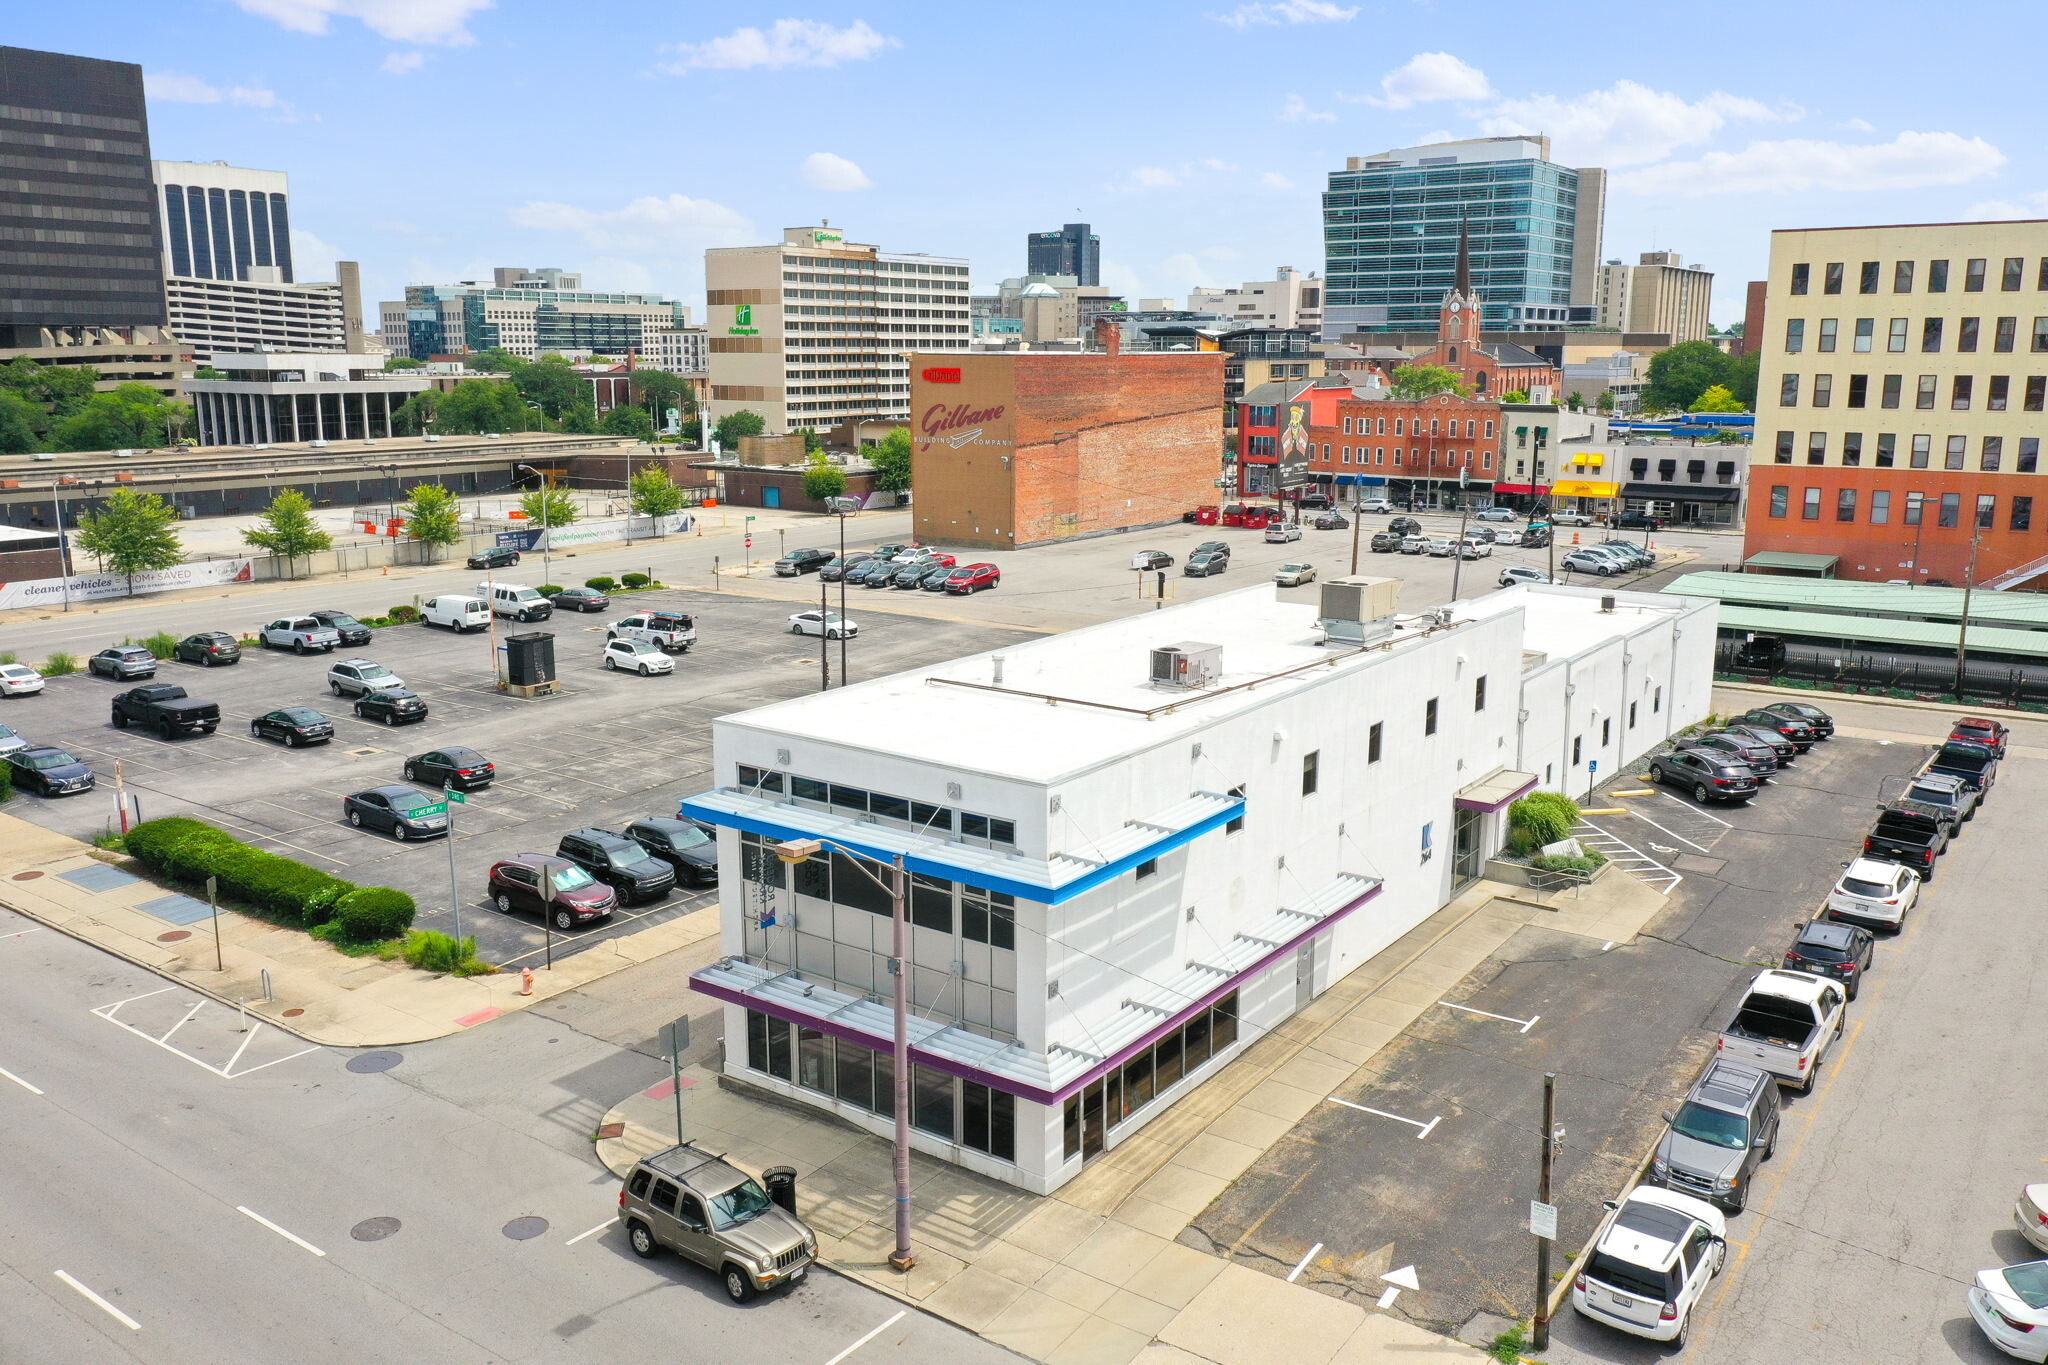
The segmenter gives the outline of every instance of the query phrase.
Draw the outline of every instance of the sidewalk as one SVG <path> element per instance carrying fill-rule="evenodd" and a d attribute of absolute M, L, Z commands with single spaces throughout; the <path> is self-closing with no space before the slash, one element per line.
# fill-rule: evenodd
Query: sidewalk
<path fill-rule="evenodd" d="M 1482 1353 L 1384 1313 L 1210 1255 L 1180 1240 L 1194 1218 L 1302 1118 L 1519 929 L 1530 923 L 1595 939 L 1626 941 L 1664 904 L 1662 897 L 1629 877 L 1605 877 L 1574 899 L 1481 882 L 1343 980 L 1051 1197 L 1033 1196 L 914 1153 L 915 1270 L 901 1275 L 886 1265 L 893 1238 L 889 1143 L 864 1129 L 699 1067 L 685 1071 L 684 1122 L 690 1136 L 753 1167 L 795 1165 L 804 1215 L 820 1235 L 822 1258 L 832 1267 L 1050 1365 L 1268 1365 L 1360 1365 L 1396 1354 L 1420 1362 L 1480 1361 Z M 667 1082 L 624 1100 L 605 1116 L 596 1151 L 615 1174 L 674 1139 L 674 1092 Z"/>
<path fill-rule="evenodd" d="M 215 940 L 206 904 L 145 879 L 131 861 L 0 813 L 0 904 L 233 1007 L 247 1001 L 250 1014 L 316 1044 L 341 1047 L 394 1046 L 448 1036 L 571 990 L 651 958 L 717 936 L 716 905 L 565 958 L 551 971 L 536 971 L 532 996 L 522 996 L 517 972 L 469 978 L 436 975 L 374 957 L 352 958 L 305 934 L 225 909 L 219 914 L 221 970 L 215 970 Z M 261 1000 L 263 972 L 268 971 L 274 999 Z"/>

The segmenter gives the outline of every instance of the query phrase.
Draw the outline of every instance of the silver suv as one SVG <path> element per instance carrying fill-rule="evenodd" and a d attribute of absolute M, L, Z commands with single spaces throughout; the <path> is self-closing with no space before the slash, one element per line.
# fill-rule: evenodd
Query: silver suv
<path fill-rule="evenodd" d="M 337 696 L 366 696 L 372 692 L 401 690 L 405 688 L 404 680 L 384 666 L 373 661 L 361 659 L 353 659 L 336 663 L 328 671 L 327 680 L 331 690 Z"/>
<path fill-rule="evenodd" d="M 817 1236 L 793 1214 L 770 1198 L 759 1183 L 719 1157 L 685 1143 L 640 1158 L 627 1177 L 620 1198 L 621 1217 L 636 1255 L 649 1259 L 665 1248 L 719 1273 L 729 1298 L 742 1303 L 764 1290 L 801 1281 L 817 1254 Z"/>
<path fill-rule="evenodd" d="M 1711 1202 L 1734 1213 L 1745 1206 L 1750 1180 L 1757 1166 L 1772 1155 L 1779 1128 L 1781 1100 L 1774 1077 L 1758 1069 L 1727 1060 L 1715 1060 L 1698 1078 L 1679 1110 L 1662 1115 L 1670 1126 L 1652 1159 L 1651 1174 L 1657 1184 Z"/>

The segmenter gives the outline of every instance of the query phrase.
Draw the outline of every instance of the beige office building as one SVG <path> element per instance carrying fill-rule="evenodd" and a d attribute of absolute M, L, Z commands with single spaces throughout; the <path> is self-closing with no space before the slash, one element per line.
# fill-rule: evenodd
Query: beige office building
<path fill-rule="evenodd" d="M 1669 334 L 1672 344 L 1707 338 L 1714 273 L 1698 266 L 1684 266 L 1676 252 L 1659 251 L 1640 253 L 1638 265 L 1630 266 L 1614 260 L 1598 268 L 1598 323 L 1626 332 Z"/>
<path fill-rule="evenodd" d="M 1773 238 L 1762 335 L 1747 339 L 1762 352 L 1746 550 L 1811 554 L 1842 578 L 2016 588 L 2048 575 L 2048 509 L 2039 464 L 2048 398 L 2048 220 L 1776 231 Z"/>
<path fill-rule="evenodd" d="M 848 242 L 839 229 L 821 225 L 786 229 L 780 244 L 706 251 L 710 389 L 708 417 L 712 423 L 740 409 L 758 412 L 771 435 L 810 428 L 821 432 L 848 422 L 909 423 L 909 352 L 968 351 L 971 339 L 968 262 L 963 258 L 883 252 L 875 246 Z"/>

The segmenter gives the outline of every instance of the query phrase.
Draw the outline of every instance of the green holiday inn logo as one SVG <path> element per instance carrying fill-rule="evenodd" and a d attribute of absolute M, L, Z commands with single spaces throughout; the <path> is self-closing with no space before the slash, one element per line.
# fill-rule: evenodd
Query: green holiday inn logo
<path fill-rule="evenodd" d="M 757 335 L 757 330 L 752 324 L 752 304 L 735 304 L 734 324 L 727 331 L 732 335 Z"/>
<path fill-rule="evenodd" d="M 828 243 L 843 243 L 843 236 L 839 233 L 820 230 L 813 230 L 812 234 L 814 241 L 814 245 L 822 245 Z"/>

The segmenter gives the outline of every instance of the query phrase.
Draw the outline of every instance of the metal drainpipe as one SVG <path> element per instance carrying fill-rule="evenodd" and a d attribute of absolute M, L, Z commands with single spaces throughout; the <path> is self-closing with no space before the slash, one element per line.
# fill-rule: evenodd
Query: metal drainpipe
<path fill-rule="evenodd" d="M 1566 775 L 1560 780 L 1559 789 L 1569 795 L 1572 789 L 1570 778 L 1571 762 L 1572 697 L 1573 693 L 1572 668 L 1571 662 L 1568 658 L 1565 662 L 1564 709 L 1564 725 L 1561 740 L 1561 764 Z"/>

